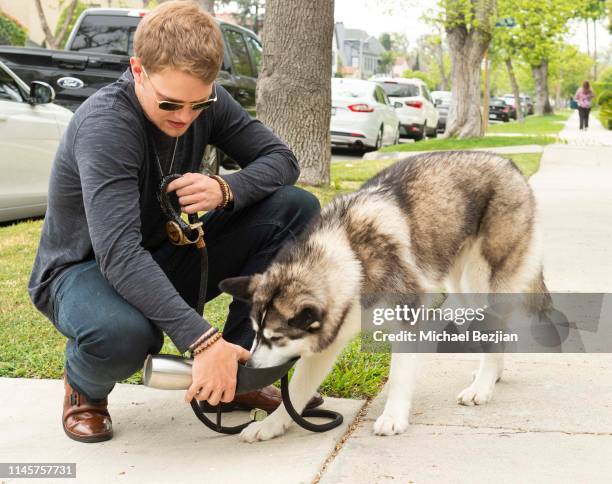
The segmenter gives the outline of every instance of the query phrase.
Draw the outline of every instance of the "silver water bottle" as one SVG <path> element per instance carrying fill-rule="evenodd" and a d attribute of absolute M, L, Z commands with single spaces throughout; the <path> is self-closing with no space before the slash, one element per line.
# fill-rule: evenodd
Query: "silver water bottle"
<path fill-rule="evenodd" d="M 143 372 L 143 383 L 147 386 L 159 389 L 176 390 L 187 389 L 191 386 L 192 380 L 192 372 L 193 358 L 185 358 L 174 355 L 151 355 L 149 354 L 145 360 Z"/>

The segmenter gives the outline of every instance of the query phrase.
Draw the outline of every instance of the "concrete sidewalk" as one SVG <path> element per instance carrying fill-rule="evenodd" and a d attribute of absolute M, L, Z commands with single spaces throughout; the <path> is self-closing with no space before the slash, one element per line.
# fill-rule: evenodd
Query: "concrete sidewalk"
<path fill-rule="evenodd" d="M 365 402 L 357 400 L 326 398 L 322 407 L 341 412 L 345 421 L 340 427 L 325 433 L 312 433 L 294 425 L 282 438 L 251 444 L 240 442 L 237 435 L 223 435 L 210 430 L 197 420 L 189 405 L 183 403 L 184 391 L 167 391 L 126 384 L 118 384 L 108 398 L 115 434 L 112 440 L 102 443 L 86 444 L 73 441 L 64 434 L 61 424 L 63 389 L 62 381 L 0 378 L 0 407 L 2 411 L 0 431 L 0 462 L 77 463 L 77 480 L 58 482 L 101 483 L 117 482 L 144 483 L 272 483 L 310 483 Z M 223 416 L 224 425 L 237 425 L 249 419 L 249 412 L 233 412 Z M 24 482 L 23 479 L 0 479 L 0 482 Z M 313 422 L 322 423 L 326 420 L 312 418 Z"/>
<path fill-rule="evenodd" d="M 325 484 L 349 483 L 416 482 L 436 483 L 545 482 L 569 482 L 610 483 L 612 473 L 612 355 L 550 354 L 515 354 L 507 356 L 504 377 L 497 386 L 494 400 L 483 407 L 463 407 L 455 404 L 455 395 L 470 383 L 470 372 L 477 367 L 477 355 L 428 355 L 420 375 L 408 432 L 400 436 L 380 437 L 372 435 L 372 425 L 383 410 L 387 388 L 373 400 L 365 417 L 324 472 L 321 482 Z M 611 132 L 603 130 L 595 118 L 588 133 L 578 133 L 576 119 L 572 116 L 562 134 L 570 145 L 550 145 L 545 148 L 539 172 L 530 179 L 538 199 L 545 257 L 545 274 L 551 290 L 585 292 L 591 291 L 612 292 L 612 163 Z"/>

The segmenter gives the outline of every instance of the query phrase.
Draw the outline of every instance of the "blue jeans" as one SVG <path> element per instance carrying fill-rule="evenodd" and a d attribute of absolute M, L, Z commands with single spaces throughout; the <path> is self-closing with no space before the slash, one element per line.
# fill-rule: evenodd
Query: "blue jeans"
<path fill-rule="evenodd" d="M 94 259 L 71 266 L 61 275 L 55 290 L 54 311 L 54 325 L 67 339 L 65 365 L 68 380 L 71 386 L 95 402 L 105 398 L 111 391 L 116 383 L 129 377 L 141 368 L 148 354 L 156 354 L 162 349 L 164 339 L 162 331 L 115 291 L 101 273 Z M 294 186 L 284 186 L 263 200 L 236 212 L 212 211 L 202 215 L 209 262 L 208 281 L 206 302 L 221 294 L 217 284 L 226 278 L 263 272 L 283 245 L 295 238 L 320 209 L 319 201 L 308 192 Z M 199 287 L 199 253 L 194 246 L 175 246 L 168 242 L 151 254 L 189 306 L 196 307 Z M 255 335 L 249 319 L 250 304 L 236 300 L 232 300 L 223 330 L 224 339 L 249 350 Z"/>

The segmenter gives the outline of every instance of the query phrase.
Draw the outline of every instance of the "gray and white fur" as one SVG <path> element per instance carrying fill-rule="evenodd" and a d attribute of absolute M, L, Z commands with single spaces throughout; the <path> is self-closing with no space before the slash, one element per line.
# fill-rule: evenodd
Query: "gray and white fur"
<path fill-rule="evenodd" d="M 266 367 L 282 363 L 295 356 L 301 355 L 290 383 L 290 392 L 295 409 L 301 410 L 332 368 L 337 357 L 346 345 L 360 330 L 361 306 L 372 306 L 372 295 L 384 293 L 403 294 L 433 293 L 444 287 L 455 293 L 548 293 L 544 282 L 536 232 L 534 196 L 525 178 L 513 162 L 497 155 L 483 152 L 442 152 L 414 156 L 398 162 L 383 170 L 353 193 L 337 197 L 322 209 L 320 216 L 302 233 L 296 242 L 285 247 L 263 274 L 227 279 L 220 284 L 222 290 L 252 304 L 251 320 L 256 333 L 251 360 L 255 366 Z M 393 435 L 406 431 L 419 358 L 417 354 L 392 353 L 388 395 L 383 413 L 374 423 L 374 433 L 381 435 Z M 495 383 L 503 376 L 503 354 L 484 354 L 471 384 L 457 396 L 458 403 L 465 405 L 484 404 L 492 398 Z M 253 423 L 242 431 L 241 439 L 250 442 L 270 439 L 284 433 L 292 421 L 282 405 L 263 421 Z"/>

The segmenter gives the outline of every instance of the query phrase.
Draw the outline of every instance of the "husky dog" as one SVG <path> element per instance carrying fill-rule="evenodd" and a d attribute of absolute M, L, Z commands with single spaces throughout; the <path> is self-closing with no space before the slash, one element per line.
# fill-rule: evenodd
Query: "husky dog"
<path fill-rule="evenodd" d="M 433 293 L 444 285 L 453 293 L 548 293 L 544 282 L 536 235 L 534 196 L 525 178 L 512 161 L 496 155 L 482 152 L 443 152 L 418 155 L 400 161 L 384 169 L 355 192 L 335 198 L 294 242 L 280 251 L 264 274 L 226 279 L 220 285 L 222 290 L 252 305 L 251 318 L 256 335 L 251 352 L 251 363 L 259 367 L 274 366 L 301 355 L 289 385 L 295 410 L 301 411 L 329 372 L 342 349 L 361 329 L 361 305 L 372 305 L 366 295 L 387 293 L 402 294 Z M 418 363 L 417 354 L 392 353 L 388 396 L 383 413 L 374 423 L 374 433 L 381 435 L 399 434 L 406 431 Z M 479 405 L 489 401 L 503 370 L 503 354 L 484 354 L 471 384 L 457 396 L 458 404 Z M 282 405 L 263 421 L 253 423 L 242 431 L 241 439 L 250 442 L 270 439 L 283 433 L 293 421 Z"/>

